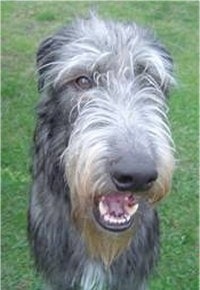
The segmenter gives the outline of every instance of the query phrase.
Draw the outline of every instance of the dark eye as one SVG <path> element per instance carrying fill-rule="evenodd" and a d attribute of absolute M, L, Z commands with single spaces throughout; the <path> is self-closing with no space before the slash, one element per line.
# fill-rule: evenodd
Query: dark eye
<path fill-rule="evenodd" d="M 140 75 L 145 72 L 145 66 L 141 64 L 136 64 L 135 69 L 134 70 L 136 75 Z"/>
<path fill-rule="evenodd" d="M 84 90 L 90 89 L 91 88 L 93 84 L 92 79 L 89 79 L 91 78 L 84 76 L 80 76 L 82 77 L 77 78 L 75 82 L 78 87 Z"/>

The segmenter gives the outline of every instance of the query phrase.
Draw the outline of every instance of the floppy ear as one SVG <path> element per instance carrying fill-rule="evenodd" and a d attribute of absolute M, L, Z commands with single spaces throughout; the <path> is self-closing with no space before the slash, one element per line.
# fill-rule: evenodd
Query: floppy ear
<path fill-rule="evenodd" d="M 40 45 L 38 49 L 36 58 L 38 71 L 40 73 L 42 73 L 44 69 L 43 66 L 43 65 L 47 64 L 51 60 L 50 56 L 52 51 L 54 41 L 52 37 L 48 37 L 50 38 L 45 39 Z"/>
<path fill-rule="evenodd" d="M 151 59 L 155 62 L 152 62 L 152 66 L 150 66 L 149 72 L 160 88 L 163 92 L 163 94 L 167 96 L 171 87 L 175 84 L 175 81 L 173 75 L 173 61 L 171 56 L 164 46 L 158 43 L 155 43 L 152 47 L 154 51 L 154 57 Z"/>
<path fill-rule="evenodd" d="M 57 42 L 54 38 L 55 37 L 49 37 L 41 43 L 37 52 L 36 60 L 37 68 L 39 76 L 38 83 L 38 89 L 40 90 L 43 88 L 45 79 L 45 74 L 50 68 L 52 63 L 55 62 L 56 57 L 55 54 L 55 50 L 58 49 L 59 46 Z"/>
<path fill-rule="evenodd" d="M 136 66 L 136 73 L 138 68 L 138 74 L 144 74 L 146 78 L 150 85 L 154 86 L 163 92 L 164 95 L 167 96 L 170 89 L 175 82 L 173 75 L 173 63 L 171 55 L 167 51 L 163 45 L 157 40 L 150 31 L 150 34 L 146 34 L 146 39 L 138 48 Z M 153 37 L 153 42 L 152 40 Z"/>
<path fill-rule="evenodd" d="M 39 90 L 40 90 L 44 87 L 46 74 L 56 63 L 54 63 L 58 60 L 59 56 L 59 50 L 62 46 L 68 42 L 68 37 L 69 39 L 68 33 L 67 35 L 68 29 L 65 27 L 60 31 L 53 36 L 48 38 L 41 43 L 38 50 L 37 54 L 36 59 L 37 68 L 39 76 L 38 85 Z M 64 30 L 64 37 L 62 34 Z"/>
<path fill-rule="evenodd" d="M 158 78 L 160 79 L 160 85 L 161 89 L 166 96 L 167 96 L 171 87 L 175 85 L 175 80 L 173 74 L 174 69 L 174 65 L 173 60 L 171 54 L 167 51 L 165 47 L 161 45 L 160 45 L 158 46 L 157 47 L 158 53 L 159 53 L 163 63 L 163 67 L 165 71 L 165 75 L 162 80 L 162 77 Z"/>

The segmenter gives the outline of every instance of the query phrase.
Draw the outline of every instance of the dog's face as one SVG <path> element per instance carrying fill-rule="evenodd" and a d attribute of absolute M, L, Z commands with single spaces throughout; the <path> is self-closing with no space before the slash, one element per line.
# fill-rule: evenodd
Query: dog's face
<path fill-rule="evenodd" d="M 67 142 L 66 147 L 58 157 L 63 160 L 67 182 L 69 186 L 73 217 L 87 240 L 93 256 L 100 255 L 107 265 L 130 241 L 140 216 L 149 206 L 162 198 L 168 190 L 173 169 L 173 156 L 171 146 L 171 137 L 167 122 L 166 111 L 166 93 L 173 82 L 172 71 L 172 62 L 170 56 L 148 31 L 144 30 L 133 24 L 124 25 L 119 23 L 105 22 L 93 16 L 88 20 L 82 20 L 69 27 L 62 30 L 54 36 L 43 42 L 38 52 L 39 89 L 46 95 L 46 110 L 54 111 L 54 131 L 58 140 L 66 136 Z"/>

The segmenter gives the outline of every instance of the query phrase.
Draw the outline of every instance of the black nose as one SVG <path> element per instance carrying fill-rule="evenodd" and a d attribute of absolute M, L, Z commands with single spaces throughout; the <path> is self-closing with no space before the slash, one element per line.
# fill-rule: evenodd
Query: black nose
<path fill-rule="evenodd" d="M 138 191 L 143 191 L 148 189 L 152 186 L 153 182 L 157 179 L 158 175 L 154 161 L 148 156 L 139 154 L 139 155 L 132 156 L 129 154 L 122 156 L 118 161 L 112 163 L 111 168 L 111 177 L 113 182 L 118 190 L 123 191 L 129 190 Z"/>

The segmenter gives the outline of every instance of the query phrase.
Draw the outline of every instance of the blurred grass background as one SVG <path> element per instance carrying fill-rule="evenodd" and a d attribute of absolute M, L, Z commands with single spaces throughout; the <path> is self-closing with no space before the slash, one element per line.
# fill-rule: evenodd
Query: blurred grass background
<path fill-rule="evenodd" d="M 198 284 L 198 166 L 198 8 L 198 2 L 171 2 L 166 1 L 150 2 L 75 2 L 63 2 L 7 1 L 1 3 L 2 9 L 2 283 L 1 287 L 5 290 L 22 290 L 29 289 L 34 290 L 41 289 L 39 280 L 34 272 L 29 254 L 26 236 L 26 217 L 30 177 L 29 177 L 30 151 L 34 122 L 34 109 L 38 99 L 35 72 L 35 54 L 40 41 L 55 31 L 62 25 L 69 22 L 75 15 L 86 15 L 89 8 L 97 7 L 100 15 L 111 19 L 135 21 L 148 26 L 154 29 L 172 54 L 175 64 L 175 69 L 178 80 L 178 86 L 170 100 L 170 118 L 174 137 L 177 148 L 177 169 L 175 173 L 171 195 L 159 205 L 161 220 L 162 243 L 161 258 L 158 268 L 150 283 L 150 289 L 157 290 L 198 290 Z"/>

